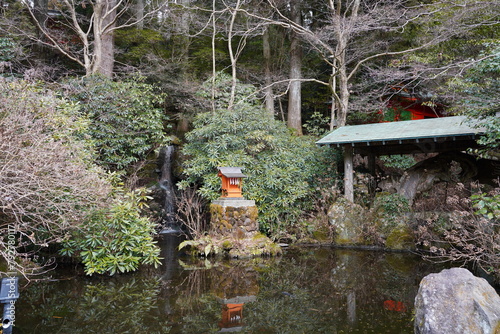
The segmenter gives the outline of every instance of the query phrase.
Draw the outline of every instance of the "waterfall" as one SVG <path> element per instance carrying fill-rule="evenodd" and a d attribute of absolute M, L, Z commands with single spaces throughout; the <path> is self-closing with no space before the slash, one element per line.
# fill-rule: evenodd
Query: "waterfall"
<path fill-rule="evenodd" d="M 175 218 L 175 188 L 172 171 L 172 168 L 175 150 L 174 144 L 161 148 L 159 155 L 160 174 L 159 177 L 159 186 L 162 192 L 162 210 L 163 230 L 159 233 L 170 233 L 179 231 L 179 227 Z"/>

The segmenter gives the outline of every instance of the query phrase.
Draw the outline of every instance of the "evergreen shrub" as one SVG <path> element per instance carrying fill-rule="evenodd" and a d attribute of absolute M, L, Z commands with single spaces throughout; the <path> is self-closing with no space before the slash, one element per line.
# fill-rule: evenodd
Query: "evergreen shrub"
<path fill-rule="evenodd" d="M 110 207 L 97 210 L 90 214 L 80 228 L 72 235 L 71 239 L 65 242 L 61 254 L 71 256 L 79 256 L 85 266 L 85 271 L 87 275 L 98 274 L 108 274 L 123 273 L 137 270 L 140 264 L 145 264 L 157 266 L 161 264 L 159 256 L 160 250 L 153 239 L 155 224 L 147 218 L 140 215 L 140 209 L 146 199 L 150 199 L 146 194 L 144 189 L 138 189 L 134 191 L 118 195 Z"/>
<path fill-rule="evenodd" d="M 275 235 L 285 229 L 287 225 L 297 221 L 311 202 L 316 185 L 315 174 L 318 169 L 324 171 L 330 167 L 334 154 L 330 154 L 326 162 L 324 149 L 316 147 L 313 138 L 293 136 L 283 122 L 274 119 L 262 106 L 256 97 L 254 87 L 238 83 L 235 104 L 230 108 L 228 104 L 230 97 L 231 77 L 220 73 L 215 80 L 215 111 L 198 113 L 193 123 L 193 130 L 186 135 L 187 144 L 183 147 L 183 152 L 186 157 L 184 168 L 185 179 L 178 184 L 182 188 L 186 188 L 193 184 L 200 184 L 199 192 L 209 201 L 220 197 L 220 180 L 217 176 L 217 167 L 242 167 L 248 178 L 243 181 L 243 193 L 245 198 L 255 200 L 259 210 L 259 219 L 261 230 Z M 200 95 L 207 98 L 213 93 L 208 80 Z M 318 164 L 324 164 L 325 168 L 319 168 Z"/>
<path fill-rule="evenodd" d="M 152 85 L 145 83 L 142 78 L 133 78 L 127 81 L 113 81 L 101 76 L 93 76 L 84 78 L 69 80 L 66 86 L 66 93 L 70 99 L 79 103 L 81 113 L 89 119 L 90 125 L 85 137 L 92 142 L 98 155 L 97 163 L 109 171 L 123 171 L 133 163 L 145 159 L 148 153 L 162 145 L 167 143 L 168 139 L 164 132 L 164 124 L 166 117 L 162 109 L 158 107 L 162 102 L 163 94 L 159 94 Z"/>

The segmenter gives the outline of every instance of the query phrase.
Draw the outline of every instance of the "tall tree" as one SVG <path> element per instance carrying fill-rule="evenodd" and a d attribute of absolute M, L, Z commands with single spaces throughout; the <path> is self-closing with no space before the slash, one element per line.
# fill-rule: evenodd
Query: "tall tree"
<path fill-rule="evenodd" d="M 113 73 L 114 59 L 114 36 L 113 31 L 116 26 L 117 10 L 117 0 L 95 0 L 93 16 L 94 18 L 93 26 L 94 40 L 93 61 L 87 60 L 86 58 L 86 68 L 87 74 L 99 73 L 111 79 Z"/>
<path fill-rule="evenodd" d="M 367 69 L 367 65 L 383 59 L 389 63 L 389 59 L 411 54 L 434 47 L 451 39 L 461 36 L 471 29 L 484 25 L 498 24 L 500 7 L 495 0 L 484 1 L 464 0 L 457 2 L 438 1 L 417 3 L 406 0 L 378 0 L 367 2 L 356 0 L 326 0 L 312 4 L 319 10 L 310 10 L 312 17 L 302 23 L 297 22 L 287 15 L 277 0 L 266 0 L 268 7 L 273 10 L 273 14 L 245 11 L 246 14 L 269 24 L 279 25 L 292 30 L 315 51 L 332 70 L 329 80 L 307 79 L 328 86 L 331 90 L 336 108 L 338 126 L 345 126 L 350 108 L 352 86 L 361 70 Z M 440 69 L 433 71 L 424 70 L 433 75 L 439 75 Z M 410 75 L 419 69 L 413 66 L 412 72 L 405 75 Z M 386 82 L 395 81 L 389 75 Z"/>
<path fill-rule="evenodd" d="M 269 27 L 265 27 L 262 37 L 263 51 L 264 69 L 264 73 L 265 89 L 264 87 L 265 103 L 266 109 L 270 114 L 274 116 L 274 100 L 272 83 L 271 70 L 271 49 Z"/>
<path fill-rule="evenodd" d="M 288 98 L 288 107 L 287 126 L 295 130 L 298 135 L 302 135 L 301 107 L 302 107 L 301 91 L 302 67 L 302 52 L 301 41 L 297 31 L 293 30 L 291 31 L 290 56 L 290 78 Z M 301 0 L 291 0 L 289 4 L 290 8 L 290 20 L 300 27 L 302 23 L 301 6 Z"/>
<path fill-rule="evenodd" d="M 40 35 L 32 35 L 26 32 L 36 42 L 55 49 L 84 68 L 86 75 L 98 73 L 109 77 L 113 75 L 114 54 L 114 32 L 119 29 L 136 25 L 155 14 L 165 3 L 150 2 L 147 13 L 133 16 L 129 12 L 136 6 L 129 0 L 79 0 L 75 1 L 67 0 L 62 0 L 56 4 L 57 16 L 51 19 L 51 24 L 47 24 L 48 16 L 43 14 L 41 7 L 45 5 L 44 1 L 39 0 L 34 7 L 30 1 L 23 1 L 39 30 Z"/>

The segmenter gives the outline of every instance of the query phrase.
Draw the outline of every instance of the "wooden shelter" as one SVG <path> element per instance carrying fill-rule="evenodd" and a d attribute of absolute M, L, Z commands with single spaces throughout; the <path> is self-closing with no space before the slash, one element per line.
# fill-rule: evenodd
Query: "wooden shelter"
<path fill-rule="evenodd" d="M 430 153 L 452 151 L 463 151 L 469 148 L 479 147 L 475 139 L 486 131 L 463 116 L 448 117 L 383 123 L 339 127 L 315 143 L 319 146 L 324 145 L 342 147 L 344 151 L 344 189 L 346 198 L 352 202 L 354 198 L 353 183 L 353 154 L 360 154 L 369 157 L 370 170 L 374 173 L 375 167 L 375 157 L 382 155 L 423 153 Z"/>

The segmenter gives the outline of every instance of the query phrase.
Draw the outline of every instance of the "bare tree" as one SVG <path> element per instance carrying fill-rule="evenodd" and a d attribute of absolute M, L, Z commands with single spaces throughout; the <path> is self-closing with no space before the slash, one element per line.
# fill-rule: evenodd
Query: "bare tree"
<path fill-rule="evenodd" d="M 57 2 L 53 16 L 43 15 L 48 10 L 41 8 L 47 4 L 40 1 L 36 2 L 37 6 L 33 6 L 31 1 L 23 0 L 24 5 L 29 11 L 40 33 L 39 35 L 33 35 L 23 31 L 38 43 L 57 50 L 66 57 L 74 61 L 84 68 L 86 75 L 99 73 L 111 78 L 113 73 L 114 55 L 114 31 L 139 24 L 151 17 L 165 6 L 166 2 L 158 2 L 152 1 L 148 3 L 148 8 L 143 12 L 143 8 L 135 6 L 131 0 L 94 0 L 90 1 L 82 0 L 61 0 Z M 89 16 L 82 14 L 88 6 L 92 7 Z M 132 15 L 128 12 L 135 9 L 137 15 Z M 47 24 L 50 19 L 51 24 Z"/>
<path fill-rule="evenodd" d="M 290 80 L 288 98 L 288 108 L 287 123 L 288 127 L 294 129 L 298 135 L 302 135 L 301 107 L 302 101 L 301 96 L 302 62 L 302 48 L 300 39 L 296 31 L 292 30 L 291 32 L 290 59 Z M 302 22 L 301 8 L 299 0 L 292 0 L 289 5 L 290 7 L 290 18 L 296 25 L 301 26 Z"/>
<path fill-rule="evenodd" d="M 459 37 L 472 28 L 499 23 L 499 7 L 497 1 L 485 1 L 465 0 L 458 2 L 437 1 L 430 3 L 411 3 L 405 0 L 396 0 L 386 1 L 380 0 L 365 2 L 358 0 L 327 0 L 316 4 L 322 7 L 316 12 L 321 14 L 301 24 L 285 13 L 277 0 L 264 0 L 272 10 L 273 14 L 265 15 L 261 12 L 245 10 L 245 14 L 268 24 L 277 25 L 292 30 L 314 49 L 332 69 L 329 82 L 312 79 L 331 88 L 337 126 L 345 125 L 350 106 L 351 86 L 359 71 L 374 61 L 391 57 L 398 57 L 434 47 L 451 39 Z M 416 27 L 423 28 L 413 40 L 409 41 L 405 34 L 408 29 L 415 29 Z M 438 75 L 447 69 L 437 69 L 433 70 L 431 75 Z M 311 24 L 310 20 L 317 20 L 318 24 Z M 413 73 L 419 69 L 413 68 Z"/>
<path fill-rule="evenodd" d="M 176 219 L 184 224 L 184 225 L 188 230 L 188 232 L 193 238 L 198 239 L 202 237 L 208 230 L 209 217 L 207 217 L 206 208 L 207 203 L 206 202 L 197 191 L 196 187 L 191 187 L 179 191 L 176 201 L 177 207 Z"/>

